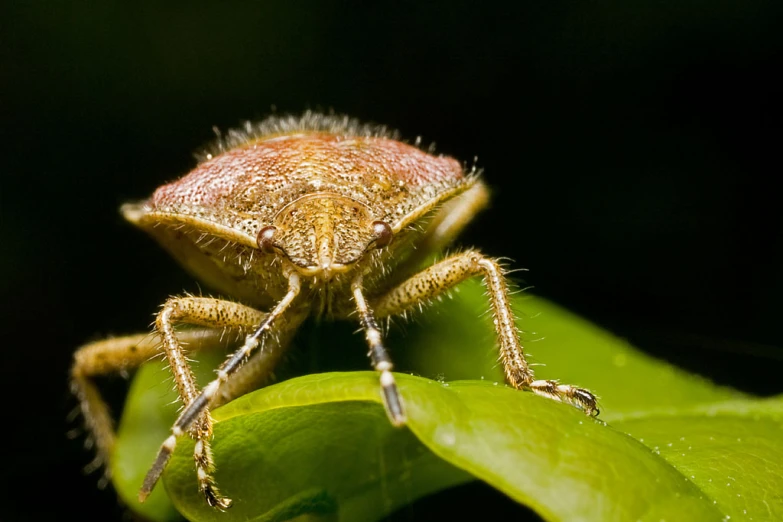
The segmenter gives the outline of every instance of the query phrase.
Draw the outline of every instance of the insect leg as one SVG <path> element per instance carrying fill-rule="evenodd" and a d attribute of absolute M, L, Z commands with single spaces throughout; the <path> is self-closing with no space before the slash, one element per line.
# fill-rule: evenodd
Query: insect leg
<path fill-rule="evenodd" d="M 535 380 L 533 372 L 525 359 L 509 298 L 509 293 L 503 270 L 497 262 L 475 251 L 467 251 L 447 258 L 419 272 L 372 301 L 378 317 L 399 314 L 412 307 L 429 301 L 470 277 L 482 275 L 488 291 L 506 379 L 515 388 L 528 389 L 540 395 L 573 405 L 592 415 L 598 413 L 595 396 L 587 390 L 549 380 Z"/>
<path fill-rule="evenodd" d="M 186 407 L 196 399 L 199 392 L 190 366 L 186 359 L 174 328 L 175 323 L 193 324 L 215 328 L 227 327 L 246 328 L 256 324 L 264 318 L 264 314 L 258 310 L 233 302 L 212 298 L 190 297 L 176 297 L 168 300 L 157 315 L 155 323 L 156 329 L 163 341 L 163 346 L 181 400 Z M 230 501 L 221 498 L 212 476 L 214 469 L 209 443 L 212 433 L 212 422 L 207 410 L 200 416 L 198 425 L 191 430 L 191 434 L 197 441 L 194 454 L 200 489 L 209 503 L 223 508 L 228 507 Z"/>
<path fill-rule="evenodd" d="M 251 334 L 246 337 L 244 344 L 227 359 L 217 370 L 217 378 L 205 386 L 192 400 L 188 402 L 171 429 L 171 434 L 162 444 L 154 462 L 147 474 L 139 493 L 139 500 L 143 502 L 155 486 L 176 447 L 177 439 L 196 424 L 206 417 L 208 419 L 208 406 L 218 398 L 221 387 L 235 372 L 239 371 L 247 359 L 253 355 L 259 346 L 261 338 L 283 314 L 293 301 L 300 291 L 300 281 L 296 272 L 289 276 L 289 288 L 287 293 L 279 303 L 261 321 Z M 207 490 L 207 501 L 213 506 L 224 508 L 230 506 L 230 500 L 218 497 L 210 497 Z M 199 472 L 199 482 L 203 483 L 204 476 Z M 177 377 L 175 366 L 172 362 L 172 369 Z M 204 441 L 205 437 L 199 437 L 199 441 Z M 186 369 L 190 371 L 183 359 Z M 197 425 L 198 430 L 202 427 Z"/>
<path fill-rule="evenodd" d="M 400 426 L 407 422 L 403 404 L 395 380 L 391 371 L 393 366 L 386 349 L 382 342 L 382 337 L 372 310 L 367 303 L 362 288 L 362 281 L 360 276 L 352 284 L 352 290 L 362 327 L 364 331 L 369 348 L 369 356 L 376 371 L 380 372 L 380 382 L 385 408 L 390 421 L 396 426 Z"/>
<path fill-rule="evenodd" d="M 88 467 L 93 470 L 107 463 L 114 445 L 115 435 L 112 418 L 99 390 L 94 381 L 94 377 L 120 373 L 131 370 L 147 362 L 154 357 L 162 353 L 161 340 L 157 334 L 143 333 L 134 335 L 104 339 L 82 346 L 75 352 L 70 374 L 72 391 L 78 399 L 80 409 L 96 450 L 96 457 Z M 211 329 L 200 328 L 179 333 L 180 340 L 187 345 L 188 352 L 222 347 L 225 343 L 221 342 L 222 332 Z M 109 478 L 109 469 L 107 465 L 104 469 L 104 481 Z"/>

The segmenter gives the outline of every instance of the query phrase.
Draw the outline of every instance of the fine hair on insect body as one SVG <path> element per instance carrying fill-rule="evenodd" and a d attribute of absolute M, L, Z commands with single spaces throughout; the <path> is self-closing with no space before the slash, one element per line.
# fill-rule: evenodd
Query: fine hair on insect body
<path fill-rule="evenodd" d="M 149 233 L 196 278 L 225 298 L 189 296 L 170 297 L 155 316 L 154 335 L 140 334 L 108 339 L 83 346 L 75 354 L 70 378 L 100 458 L 107 459 L 114 444 L 113 422 L 94 380 L 96 376 L 127 371 L 162 353 L 168 362 L 183 407 L 140 488 L 139 501 L 144 501 L 158 481 L 182 435 L 194 438 L 195 482 L 209 505 L 225 510 L 232 504 L 214 481 L 215 464 L 210 447 L 213 432 L 210 410 L 256 388 L 271 372 L 299 326 L 309 315 L 357 322 L 362 327 L 371 364 L 379 376 L 379 391 L 390 423 L 404 427 L 406 420 L 405 397 L 399 391 L 378 320 L 399 315 L 439 297 L 469 277 L 480 276 L 486 286 L 506 381 L 513 387 L 573 405 L 592 415 L 597 414 L 596 397 L 587 390 L 549 380 L 536 380 L 525 357 L 511 308 L 505 272 L 497 260 L 469 248 L 422 267 L 431 254 L 441 252 L 488 202 L 488 191 L 477 169 L 402 141 L 385 127 L 363 124 L 351 118 L 307 112 L 300 116 L 273 117 L 228 133 L 204 154 L 195 169 L 181 178 L 158 188 L 148 200 L 124 205 L 120 211 L 127 220 Z M 209 349 L 224 331 L 246 332 L 240 345 L 216 370 L 215 379 L 198 389 L 184 347 L 191 352 Z M 177 330 L 176 325 L 191 325 L 191 329 Z"/>

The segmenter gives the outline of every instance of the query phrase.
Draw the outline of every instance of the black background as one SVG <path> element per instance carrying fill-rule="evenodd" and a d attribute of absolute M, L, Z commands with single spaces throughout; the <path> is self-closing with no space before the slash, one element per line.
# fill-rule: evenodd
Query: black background
<path fill-rule="evenodd" d="M 537 291 L 630 339 L 643 349 L 722 383 L 760 394 L 781 393 L 780 296 L 783 292 L 783 262 L 780 177 L 781 14 L 774 1 L 522 2 L 517 3 L 407 2 L 397 4 L 237 2 L 208 3 L 20 2 L 0 6 L 0 145 L 2 152 L 0 212 L 4 419 L 1 520 L 118 519 L 123 515 L 110 492 L 102 492 L 79 470 L 91 456 L 67 437 L 66 413 L 75 405 L 67 391 L 67 371 L 74 348 L 108 333 L 136 332 L 147 327 L 157 306 L 170 294 L 198 288 L 152 241 L 123 222 L 116 210 L 123 201 L 144 198 L 158 185 L 188 171 L 194 164 L 191 153 L 213 138 L 212 125 L 224 128 L 269 114 L 273 105 L 282 113 L 322 107 L 395 127 L 406 136 L 437 142 L 439 151 L 470 161 L 476 156 L 494 193 L 493 206 L 467 230 L 461 241 L 513 259 Z M 512 515 L 516 506 L 477 486 L 460 496 L 444 495 L 398 515 L 403 520 L 447 513 L 444 503 L 493 502 Z"/>

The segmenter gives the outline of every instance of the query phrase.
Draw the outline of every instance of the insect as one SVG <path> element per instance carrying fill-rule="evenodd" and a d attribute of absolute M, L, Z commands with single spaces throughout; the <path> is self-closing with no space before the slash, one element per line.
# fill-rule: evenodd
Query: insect
<path fill-rule="evenodd" d="M 154 337 L 144 334 L 108 339 L 83 346 L 76 352 L 71 374 L 73 386 L 101 459 L 108 457 L 115 439 L 111 419 L 93 377 L 136 367 L 162 351 L 166 356 L 184 407 L 160 449 L 138 493 L 141 502 L 149 495 L 161 475 L 181 436 L 188 434 L 196 440 L 194 458 L 198 486 L 209 505 L 225 510 L 232 502 L 219 491 L 213 477 L 214 463 L 210 448 L 212 424 L 208 410 L 250 390 L 267 375 L 297 328 L 309 314 L 360 322 L 387 414 L 394 426 L 406 423 L 405 403 L 398 390 L 378 319 L 400 314 L 433 299 L 468 278 L 481 275 L 487 288 L 505 376 L 511 386 L 574 405 L 590 415 L 597 414 L 596 399 L 590 391 L 549 380 L 536 380 L 526 360 L 510 306 L 508 285 L 498 262 L 472 249 L 453 254 L 421 270 L 420 266 L 431 253 L 441 251 L 488 202 L 488 191 L 475 167 L 469 170 L 453 158 L 436 155 L 401 141 L 383 127 L 361 124 L 352 119 L 306 112 L 302 117 L 274 117 L 227 134 L 190 174 L 157 189 L 147 201 L 122 206 L 124 218 L 148 232 L 191 273 L 231 300 L 189 296 L 169 298 L 156 316 Z M 211 338 L 227 329 L 243 333 L 244 342 L 216 371 L 215 380 L 198 390 L 184 350 L 206 349 Z M 176 330 L 175 325 L 196 325 L 196 329 Z"/>

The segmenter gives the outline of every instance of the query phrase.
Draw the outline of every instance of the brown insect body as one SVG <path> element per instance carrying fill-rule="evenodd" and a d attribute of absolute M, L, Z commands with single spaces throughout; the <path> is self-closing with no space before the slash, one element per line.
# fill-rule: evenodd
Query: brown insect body
<path fill-rule="evenodd" d="M 220 292 L 257 306 L 267 306 L 283 297 L 288 287 L 279 258 L 258 252 L 257 233 L 267 226 L 275 226 L 274 249 L 302 274 L 304 284 L 320 289 L 327 284 L 332 301 L 326 304 L 330 314 L 342 318 L 354 311 L 349 285 L 354 272 L 367 271 L 366 290 L 371 294 L 381 290 L 392 268 L 407 255 L 416 236 L 421 235 L 423 228 L 415 225 L 446 201 L 468 189 L 479 178 L 465 175 L 461 165 L 452 158 L 428 154 L 415 147 L 384 136 L 348 136 L 316 130 L 257 138 L 205 161 L 185 177 L 159 188 L 147 202 L 123 206 L 124 216 L 149 232 L 197 277 Z M 387 248 L 374 249 L 373 222 L 389 223 L 395 238 Z"/>
<path fill-rule="evenodd" d="M 155 237 L 187 269 L 206 284 L 236 301 L 190 296 L 169 298 L 156 316 L 154 336 L 139 334 L 90 343 L 76 352 L 71 373 L 73 387 L 98 450 L 98 462 L 109 457 L 115 440 L 111 417 L 93 379 L 98 375 L 129 370 L 163 351 L 169 363 L 184 408 L 161 447 L 138 495 L 141 502 L 150 494 L 175 449 L 179 437 L 188 434 L 195 439 L 194 458 L 199 488 L 210 505 L 224 510 L 232 503 L 217 490 L 210 444 L 213 424 L 208 410 L 251 390 L 271 372 L 300 323 L 309 315 L 317 314 L 360 321 L 373 367 L 379 374 L 380 392 L 389 420 L 398 427 L 406 423 L 405 407 L 376 318 L 399 315 L 437 297 L 471 276 L 481 276 L 486 285 L 506 379 L 512 386 L 579 407 L 591 415 L 597 413 L 596 398 L 589 391 L 550 380 L 536 380 L 524 356 L 502 266 L 474 249 L 453 254 L 423 269 L 419 266 L 429 254 L 442 250 L 487 203 L 488 192 L 474 170 L 466 173 L 455 159 L 431 154 L 399 141 L 384 129 L 358 124 L 353 120 L 306 113 L 302 118 L 274 118 L 231 134 L 189 174 L 158 189 L 147 202 L 122 206 L 123 216 Z M 244 342 L 216 371 L 216 379 L 199 389 L 185 353 L 213 348 L 225 329 L 244 336 Z M 179 324 L 191 325 L 191 329 L 177 330 Z"/>

